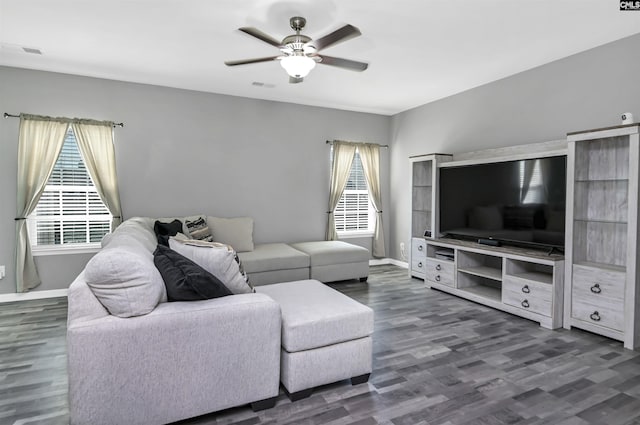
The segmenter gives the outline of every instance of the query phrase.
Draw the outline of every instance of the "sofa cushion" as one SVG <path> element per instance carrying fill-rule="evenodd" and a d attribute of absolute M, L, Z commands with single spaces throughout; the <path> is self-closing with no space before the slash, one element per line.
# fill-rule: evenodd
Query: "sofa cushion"
<path fill-rule="evenodd" d="M 232 246 L 238 252 L 248 252 L 254 250 L 253 233 L 254 224 L 253 219 L 249 217 L 221 218 L 208 216 L 207 223 L 213 235 L 213 241 L 220 242 Z"/>
<path fill-rule="evenodd" d="M 143 315 L 151 312 L 166 295 L 162 277 L 154 265 L 152 254 L 142 247 L 142 244 L 136 245 L 138 242 L 131 238 L 119 238 L 119 242 L 114 241 L 106 248 L 97 253 L 86 265 L 84 273 L 86 283 L 100 302 L 112 315 L 120 317 L 129 317 Z"/>
<path fill-rule="evenodd" d="M 158 244 L 168 246 L 168 240 L 170 236 L 174 236 L 178 233 L 183 232 L 183 224 L 180 220 L 176 219 L 171 222 L 167 223 L 157 220 L 154 224 L 154 231 L 157 237 Z"/>
<path fill-rule="evenodd" d="M 373 327 L 374 317 L 372 309 L 329 287 L 315 280 L 298 281 L 282 283 L 257 287 L 256 291 L 267 295 L 273 299 L 280 305 L 282 317 L 282 347 L 289 353 L 322 347 L 369 336 L 373 333 Z"/>
<path fill-rule="evenodd" d="M 167 290 L 167 297 L 169 301 L 189 301 L 202 300 L 232 295 L 232 293 L 220 280 L 189 259 L 167 247 L 159 244 L 154 254 L 154 262 L 161 275 Z"/>
<path fill-rule="evenodd" d="M 314 241 L 289 244 L 294 248 L 309 255 L 311 267 L 317 266 L 352 263 L 363 262 L 368 262 L 370 257 L 369 252 L 366 248 L 340 241 Z"/>
<path fill-rule="evenodd" d="M 272 243 L 268 244 L 257 244 L 252 252 L 240 252 L 238 255 L 242 262 L 247 273 L 253 273 L 277 270 L 282 270 L 304 268 L 308 268 L 310 264 L 309 256 L 304 253 L 299 251 L 284 243 Z"/>
<path fill-rule="evenodd" d="M 178 253 L 186 257 L 219 279 L 233 294 L 249 293 L 255 292 L 250 285 L 247 277 L 242 268 L 242 265 L 236 253 L 230 246 L 222 244 L 195 240 L 183 239 L 172 237 L 169 241 L 169 247 Z"/>
<path fill-rule="evenodd" d="M 201 240 L 209 242 L 213 242 L 213 237 L 210 230 L 205 217 L 201 216 L 194 219 L 185 219 L 184 224 L 188 232 L 188 234 L 192 239 Z"/>

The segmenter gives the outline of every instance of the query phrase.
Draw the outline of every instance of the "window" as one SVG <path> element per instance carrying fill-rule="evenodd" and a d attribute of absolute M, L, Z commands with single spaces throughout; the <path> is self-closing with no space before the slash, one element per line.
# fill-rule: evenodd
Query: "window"
<path fill-rule="evenodd" d="M 32 247 L 60 247 L 98 245 L 103 236 L 111 231 L 111 215 L 99 196 L 86 168 L 77 144 L 73 130 L 69 126 L 62 149 L 43 193 L 34 212 L 28 218 L 28 228 Z"/>
<path fill-rule="evenodd" d="M 369 198 L 369 193 L 359 153 L 356 151 L 347 184 L 340 200 L 335 210 L 334 214 L 336 230 L 340 235 L 349 234 L 372 234 L 375 226 L 375 212 Z"/>

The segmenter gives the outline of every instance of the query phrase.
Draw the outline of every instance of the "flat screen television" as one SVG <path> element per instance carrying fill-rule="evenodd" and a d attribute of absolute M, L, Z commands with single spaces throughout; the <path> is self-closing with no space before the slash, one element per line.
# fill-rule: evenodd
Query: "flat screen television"
<path fill-rule="evenodd" d="M 504 244 L 526 247 L 546 249 L 564 249 L 566 184 L 566 156 L 554 156 L 522 160 L 488 163 L 440 168 L 439 212 L 440 216 L 440 230 L 443 235 L 454 238 L 474 240 L 485 239 L 493 239 Z"/>

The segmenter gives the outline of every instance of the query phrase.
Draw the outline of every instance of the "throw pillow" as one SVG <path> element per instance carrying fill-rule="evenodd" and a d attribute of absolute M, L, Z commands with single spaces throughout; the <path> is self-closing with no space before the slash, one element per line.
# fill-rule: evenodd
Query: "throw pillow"
<path fill-rule="evenodd" d="M 253 251 L 254 247 L 253 238 L 253 230 L 254 224 L 253 219 L 249 217 L 227 218 L 210 217 L 209 215 L 207 222 L 212 232 L 214 241 L 223 243 L 232 246 L 238 252 L 244 252 Z"/>
<path fill-rule="evenodd" d="M 194 220 L 185 219 L 185 225 L 187 229 L 189 236 L 194 239 L 201 240 L 209 242 L 213 242 L 214 240 L 210 230 L 204 217 L 199 217 Z"/>
<path fill-rule="evenodd" d="M 161 275 L 166 287 L 168 301 L 189 301 L 202 300 L 227 296 L 233 294 L 222 282 L 210 273 L 190 260 L 178 253 L 163 245 L 159 245 L 154 253 L 154 262 Z"/>
<path fill-rule="evenodd" d="M 154 225 L 154 230 L 159 244 L 161 245 L 168 246 L 168 240 L 170 236 L 174 236 L 183 230 L 183 225 L 181 221 L 176 219 L 171 222 L 167 223 L 157 220 Z"/>
<path fill-rule="evenodd" d="M 250 293 L 255 292 L 243 270 L 242 265 L 236 253 L 232 247 L 223 244 L 207 242 L 196 240 L 187 240 L 177 237 L 172 237 L 169 241 L 170 248 L 191 260 L 209 272 L 220 280 L 229 290 L 235 294 Z"/>
<path fill-rule="evenodd" d="M 123 317 L 130 317 L 148 314 L 161 302 L 165 295 L 165 289 L 161 275 L 155 267 L 152 254 L 142 248 L 138 249 L 134 246 L 120 245 L 116 248 L 105 248 L 92 257 L 86 265 L 84 273 L 85 281 L 101 304 L 114 316 Z"/>

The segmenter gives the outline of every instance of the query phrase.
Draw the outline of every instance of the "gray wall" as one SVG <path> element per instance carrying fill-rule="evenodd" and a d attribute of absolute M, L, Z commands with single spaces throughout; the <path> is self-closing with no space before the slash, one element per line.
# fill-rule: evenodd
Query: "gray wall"
<path fill-rule="evenodd" d="M 569 132 L 621 124 L 620 113 L 630 112 L 640 118 L 640 54 L 640 34 L 625 39 L 587 51 L 445 99 L 421 106 L 394 116 L 392 121 L 391 178 L 391 203 L 393 207 L 390 213 L 391 227 L 388 239 L 391 249 L 388 256 L 400 259 L 399 243 L 404 242 L 409 246 L 410 225 L 409 156 L 428 153 L 456 153 L 561 139 Z"/>
<path fill-rule="evenodd" d="M 21 69 L 0 67 L 0 112 L 27 113 L 124 121 L 125 127 L 115 129 L 117 164 L 124 217 L 188 215 L 202 213 L 224 217 L 251 216 L 255 219 L 255 242 L 268 242 L 316 240 L 324 239 L 329 180 L 329 149 L 324 140 L 339 139 L 389 144 L 391 117 L 243 98 Z M 0 264 L 7 265 L 7 277 L 0 282 L 0 294 L 15 291 L 14 250 L 14 228 L 18 119 L 0 120 L 0 228 Z M 36 258 L 44 282 L 37 290 L 66 288 L 91 256 L 60 255 Z M 382 149 L 381 172 L 385 212 L 389 210 L 389 151 Z M 349 240 L 370 247 L 369 239 Z M 385 228 L 388 234 L 390 221 L 386 218 Z"/>

